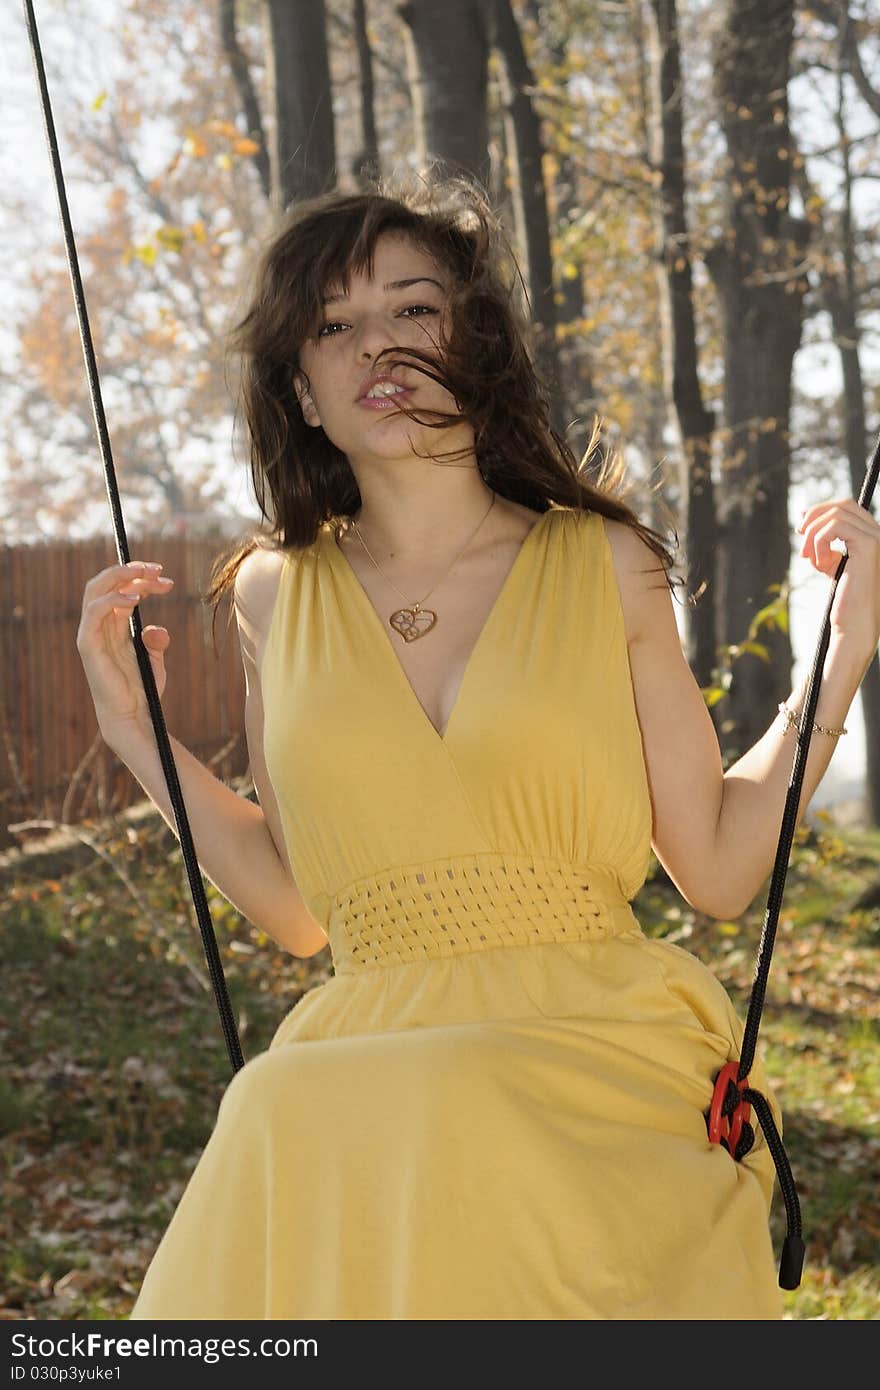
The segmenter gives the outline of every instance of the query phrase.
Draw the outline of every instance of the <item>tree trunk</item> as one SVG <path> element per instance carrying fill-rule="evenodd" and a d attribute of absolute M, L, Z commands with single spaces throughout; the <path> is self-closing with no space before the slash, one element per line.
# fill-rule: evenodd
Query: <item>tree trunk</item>
<path fill-rule="evenodd" d="M 508 0 L 485 0 L 484 8 L 489 38 L 500 60 L 500 92 L 505 121 L 516 238 L 525 260 L 525 276 L 529 291 L 535 336 L 534 351 L 536 366 L 547 387 L 552 422 L 559 433 L 564 434 L 567 423 L 567 409 L 561 384 L 555 338 L 556 316 L 548 207 L 543 171 L 543 145 L 539 120 L 527 89 L 536 85 L 524 52 L 519 27 Z"/>
<path fill-rule="evenodd" d="M 856 253 L 853 208 L 853 176 L 843 79 L 843 66 L 858 63 L 858 49 L 850 42 L 851 24 L 844 22 L 838 43 L 841 69 L 838 75 L 838 105 L 837 116 L 843 174 L 843 196 L 837 241 L 843 264 L 842 274 L 824 274 L 820 283 L 821 298 L 831 317 L 834 341 L 839 351 L 843 384 L 845 446 L 849 469 L 851 494 L 857 498 L 863 486 L 869 449 L 864 387 L 861 366 L 861 330 L 859 324 L 858 258 Z M 869 816 L 875 825 L 880 823 L 880 669 L 876 654 L 860 687 L 866 742 L 867 783 L 866 788 Z"/>
<path fill-rule="evenodd" d="M 853 298 L 845 286 L 827 280 L 822 287 L 822 298 L 831 315 L 835 342 L 839 350 L 843 380 L 846 450 L 849 469 L 851 494 L 857 498 L 865 481 L 867 429 L 864 402 L 864 392 L 859 351 L 860 335 Z M 865 675 L 860 690 L 866 745 L 866 793 L 870 820 L 875 825 L 880 824 L 880 665 L 876 655 Z M 845 255 L 854 256 L 854 247 L 849 236 Z"/>
<path fill-rule="evenodd" d="M 702 597 L 688 613 L 686 640 L 688 661 L 699 685 L 709 686 L 718 660 L 716 632 L 715 597 L 716 518 L 711 459 L 715 415 L 704 407 L 699 377 L 690 247 L 685 204 L 686 182 L 683 131 L 683 89 L 676 0 L 653 0 L 648 10 L 652 21 L 648 27 L 652 74 L 651 131 L 651 165 L 661 173 L 657 218 L 657 269 L 661 310 L 664 377 L 677 422 L 682 451 L 680 458 L 680 524 L 684 534 L 689 593 L 697 594 L 703 585 Z"/>
<path fill-rule="evenodd" d="M 416 158 L 422 167 L 431 159 L 444 160 L 452 173 L 473 173 L 488 190 L 490 175 L 487 96 L 488 74 L 488 43 L 477 0 L 445 0 L 441 6 L 434 0 L 407 0 L 397 8 L 405 27 L 408 71 L 412 91 Z"/>
<path fill-rule="evenodd" d="M 293 5 L 287 0 L 265 0 L 263 13 L 266 44 L 267 87 L 274 116 L 270 153 L 272 177 L 272 201 L 276 209 L 284 209 L 295 202 L 332 189 L 336 181 L 336 157 L 332 97 L 323 0 L 299 0 Z"/>
<path fill-rule="evenodd" d="M 790 139 L 787 96 L 792 42 L 794 0 L 728 0 L 718 39 L 714 66 L 721 121 L 729 153 L 723 175 L 728 211 L 724 236 L 705 258 L 719 297 L 724 341 L 726 445 L 721 475 L 721 542 L 718 565 L 721 640 L 730 646 L 746 640 L 756 613 L 776 598 L 788 575 L 792 552 L 787 513 L 790 468 L 789 431 L 792 363 L 801 338 L 803 297 L 808 285 L 800 267 L 809 236 L 809 225 L 789 214 Z M 786 625 L 764 628 L 753 635 L 767 649 L 768 661 L 748 651 L 737 656 L 720 729 L 729 761 L 740 755 L 762 735 L 791 687 L 791 647 Z"/>
<path fill-rule="evenodd" d="M 504 117 L 503 102 L 497 62 L 489 61 L 488 116 L 490 171 L 488 189 L 490 203 L 499 219 L 506 226 L 513 226 L 515 217 L 508 176 L 510 157 L 507 124 Z"/>
<path fill-rule="evenodd" d="M 592 369 L 581 342 L 573 335 L 556 346 L 561 396 L 568 402 L 569 412 L 577 417 L 574 425 L 569 425 L 566 436 L 575 455 L 580 458 L 589 441 L 592 430 L 594 415 L 601 412 Z M 542 5 L 536 0 L 526 0 L 524 8 L 549 63 L 558 70 L 562 70 L 566 60 L 566 36 L 569 21 L 557 11 L 552 0 Z M 551 218 L 557 239 L 581 212 L 578 202 L 579 176 L 574 160 L 564 149 L 555 151 L 557 171 L 552 188 L 553 207 Z M 554 300 L 557 325 L 568 326 L 585 318 L 585 297 L 588 292 L 581 267 L 575 277 L 564 274 L 565 256 L 561 255 L 557 271 Z M 586 128 L 591 112 L 588 104 L 584 103 L 578 114 L 582 126 Z"/>
<path fill-rule="evenodd" d="M 838 230 L 822 227 L 821 244 L 828 252 L 819 258 L 819 300 L 831 316 L 834 341 L 839 350 L 843 383 L 845 446 L 849 469 L 851 495 L 858 497 L 864 481 L 867 455 L 871 452 L 865 408 L 865 393 L 861 367 L 860 292 L 858 285 L 858 260 L 852 210 L 853 179 L 849 134 L 845 125 L 845 100 L 839 73 L 849 72 L 861 96 L 876 114 L 880 114 L 880 93 L 871 86 L 862 64 L 853 19 L 848 6 L 836 7 L 823 3 L 817 5 L 817 16 L 830 26 L 838 26 L 838 116 L 844 199 Z M 860 688 L 866 747 L 866 796 L 868 817 L 874 825 L 880 824 L 880 666 L 875 655 Z M 801 160 L 799 177 L 803 200 L 818 209 L 823 205 L 807 178 Z M 842 277 L 826 270 L 842 257 L 844 269 Z M 871 510 L 876 513 L 876 499 Z"/>
<path fill-rule="evenodd" d="M 352 174 L 363 188 L 380 174 L 380 164 L 374 106 L 374 87 L 372 57 L 367 31 L 366 0 L 354 0 L 354 34 L 358 57 L 361 121 L 361 148 L 352 161 Z"/>

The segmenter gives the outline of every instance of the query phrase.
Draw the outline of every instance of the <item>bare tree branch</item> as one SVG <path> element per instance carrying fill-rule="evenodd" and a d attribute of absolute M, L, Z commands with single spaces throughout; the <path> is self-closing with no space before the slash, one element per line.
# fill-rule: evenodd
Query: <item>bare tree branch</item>
<path fill-rule="evenodd" d="M 856 25 L 848 4 L 833 4 L 826 0 L 810 0 L 809 10 L 823 22 L 839 30 L 841 38 L 841 54 L 847 69 L 864 101 L 876 115 L 880 116 L 880 91 L 874 88 L 865 73 L 858 44 Z"/>
<path fill-rule="evenodd" d="M 235 20 L 235 0 L 218 0 L 219 29 L 221 40 L 239 96 L 249 135 L 260 147 L 253 156 L 259 175 L 264 194 L 268 202 L 271 195 L 271 178 L 269 154 L 264 134 L 258 98 L 253 84 L 247 59 L 238 41 Z"/>

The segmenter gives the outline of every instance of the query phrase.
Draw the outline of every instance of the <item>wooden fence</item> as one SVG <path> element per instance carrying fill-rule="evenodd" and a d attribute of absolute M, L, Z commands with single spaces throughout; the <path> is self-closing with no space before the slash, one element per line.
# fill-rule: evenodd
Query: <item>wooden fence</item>
<path fill-rule="evenodd" d="M 0 549 L 0 849 L 22 843 L 22 836 L 8 830 L 9 823 L 39 818 L 72 822 L 117 811 L 144 797 L 143 789 L 100 738 L 88 684 L 75 643 L 87 579 L 118 560 L 112 539 L 78 542 L 53 542 Z M 168 596 L 150 596 L 140 604 L 142 624 L 158 623 L 168 628 L 172 640 L 165 659 L 168 677 L 162 705 L 168 731 L 225 781 L 245 775 L 249 766 L 244 731 L 244 678 L 234 617 L 226 628 L 232 596 L 223 599 L 216 618 L 216 656 L 211 635 L 212 610 L 201 599 L 213 561 L 229 542 L 219 534 L 196 537 L 145 536 L 127 541 L 132 559 L 159 560 L 176 584 Z"/>

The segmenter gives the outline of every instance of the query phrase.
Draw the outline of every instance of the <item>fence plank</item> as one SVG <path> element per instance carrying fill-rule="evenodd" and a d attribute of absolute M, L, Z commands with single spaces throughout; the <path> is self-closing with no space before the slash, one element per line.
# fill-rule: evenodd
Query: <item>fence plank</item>
<path fill-rule="evenodd" d="M 0 547 L 0 716 L 4 723 L 0 761 L 0 848 L 19 844 L 21 838 L 9 832 L 7 823 L 38 816 L 59 818 L 72 777 L 98 734 L 87 680 L 75 644 L 86 580 L 117 560 L 114 544 L 92 540 Z M 223 641 L 225 604 L 219 622 L 218 657 L 214 655 L 210 630 L 211 610 L 202 603 L 201 592 L 216 554 L 228 543 L 223 536 L 190 538 L 158 534 L 129 539 L 132 556 L 161 560 L 176 580 L 172 593 L 148 598 L 140 620 L 166 627 L 172 635 L 168 697 L 162 700 L 168 730 L 205 763 L 236 736 L 236 745 L 213 770 L 224 779 L 242 776 L 248 767 L 244 734 L 244 679 L 236 640 Z M 102 786 L 110 790 L 111 809 L 119 810 L 144 796 L 138 783 L 105 747 L 99 750 L 98 767 L 85 775 L 70 802 L 70 815 L 78 819 L 101 813 Z"/>

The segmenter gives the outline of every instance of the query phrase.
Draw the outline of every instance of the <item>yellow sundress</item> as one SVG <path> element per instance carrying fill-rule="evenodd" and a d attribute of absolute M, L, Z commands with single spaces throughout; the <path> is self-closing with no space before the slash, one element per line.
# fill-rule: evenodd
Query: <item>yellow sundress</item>
<path fill-rule="evenodd" d="M 597 513 L 552 506 L 528 532 L 473 650 L 447 727 L 442 737 L 423 711 L 385 629 L 327 522 L 313 545 L 285 557 L 262 666 L 265 752 L 297 885 L 329 936 L 334 976 L 306 992 L 282 1020 L 269 1047 L 236 1073 L 222 1096 L 214 1129 L 145 1275 L 131 1319 L 780 1319 L 782 1307 L 768 1220 L 775 1170 L 760 1128 L 752 1152 L 740 1163 L 708 1141 L 704 1116 L 718 1069 L 739 1054 L 742 1027 L 724 987 L 694 955 L 671 943 L 645 938 L 630 902 L 645 881 L 651 845 L 651 807 L 617 581 L 603 520 Z M 775 1106 L 759 1058 L 750 1080 Z"/>

